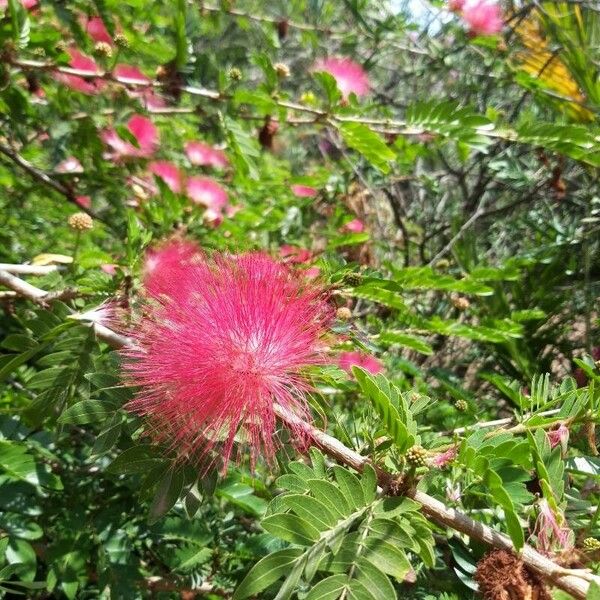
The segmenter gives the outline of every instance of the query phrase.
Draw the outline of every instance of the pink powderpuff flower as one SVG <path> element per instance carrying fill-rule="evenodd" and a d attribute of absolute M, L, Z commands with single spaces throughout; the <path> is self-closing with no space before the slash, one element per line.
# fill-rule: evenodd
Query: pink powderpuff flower
<path fill-rule="evenodd" d="M 88 19 L 82 19 L 82 25 L 85 29 L 88 35 L 96 42 L 103 42 L 113 46 L 114 42 L 112 37 L 108 31 L 101 17 L 96 16 Z"/>
<path fill-rule="evenodd" d="M 476 0 L 464 3 L 462 17 L 469 27 L 470 33 L 474 35 L 495 35 L 501 32 L 503 25 L 501 7 L 497 4 L 488 0 Z"/>
<path fill-rule="evenodd" d="M 314 279 L 320 276 L 321 270 L 319 267 L 314 266 L 303 270 L 302 272 L 306 278 L 310 279 Z"/>
<path fill-rule="evenodd" d="M 353 233 L 362 233 L 365 229 L 365 224 L 359 219 L 354 219 L 346 223 L 342 228 L 342 232 Z"/>
<path fill-rule="evenodd" d="M 119 320 L 117 317 L 117 306 L 114 300 L 107 300 L 98 306 L 83 312 L 77 313 L 70 315 L 70 318 L 81 321 L 92 323 L 98 326 L 112 328 L 116 329 L 119 324 Z"/>
<path fill-rule="evenodd" d="M 459 483 L 453 484 L 449 481 L 447 481 L 446 486 L 446 498 L 451 502 L 458 503 L 461 499 L 462 496 L 461 491 L 461 487 Z"/>
<path fill-rule="evenodd" d="M 367 74 L 362 66 L 347 58 L 341 56 L 318 60 L 313 67 L 312 71 L 324 71 L 333 76 L 343 97 L 346 98 L 353 92 L 357 96 L 363 96 L 369 92 L 370 84 Z"/>
<path fill-rule="evenodd" d="M 563 455 L 567 452 L 568 448 L 569 434 L 569 429 L 564 423 L 560 423 L 560 424 L 556 429 L 546 432 L 550 443 L 551 448 L 554 448 L 560 444 Z"/>
<path fill-rule="evenodd" d="M 194 290 L 179 295 L 177 288 L 170 301 L 149 306 L 134 333 L 136 347 L 124 350 L 126 381 L 139 389 L 135 399 L 126 406 L 129 410 L 146 418 L 147 431 L 151 439 L 166 446 L 182 460 L 198 460 L 205 472 L 221 460 L 225 472 L 229 458 L 242 459 L 241 447 L 234 450 L 234 439 L 247 444 L 252 469 L 260 455 L 271 463 L 279 443 L 276 431 L 276 412 L 284 412 L 308 422 L 311 416 L 305 395 L 313 389 L 306 373 L 308 367 L 325 363 L 324 346 L 321 341 L 333 317 L 323 289 L 300 278 L 290 269 L 262 253 L 238 255 L 215 254 L 211 257 L 203 256 L 186 274 L 185 286 Z M 306 440 L 306 428 L 287 422 L 292 439 Z"/>
<path fill-rule="evenodd" d="M 318 190 L 312 187 L 298 184 L 290 186 L 293 193 L 295 195 L 298 197 L 314 197 L 318 194 Z"/>
<path fill-rule="evenodd" d="M 465 4 L 465 0 L 449 0 L 448 5 L 448 9 L 452 12 L 461 12 Z"/>
<path fill-rule="evenodd" d="M 176 295 L 179 299 L 183 298 L 185 288 L 189 290 L 185 283 L 190 281 L 189 272 L 195 260 L 201 253 L 200 248 L 194 242 L 172 239 L 155 248 L 149 249 L 146 253 L 142 271 L 142 280 L 146 293 L 151 297 L 157 299 Z"/>
<path fill-rule="evenodd" d="M 63 174 L 76 173 L 83 173 L 84 171 L 83 167 L 79 160 L 75 157 L 71 156 L 62 161 L 56 166 L 55 171 L 57 173 Z"/>
<path fill-rule="evenodd" d="M 157 161 L 149 164 L 148 168 L 151 173 L 162 179 L 172 192 L 176 193 L 180 193 L 182 188 L 182 175 L 178 168 L 174 164 L 167 161 Z"/>
<path fill-rule="evenodd" d="M 342 352 L 338 358 L 338 366 L 352 376 L 352 367 L 355 366 L 359 367 L 374 375 L 383 371 L 384 367 L 382 363 L 376 358 L 370 354 L 358 352 Z"/>
<path fill-rule="evenodd" d="M 189 141 L 184 145 L 184 150 L 191 164 L 198 166 L 208 166 L 216 168 L 225 168 L 228 166 L 229 162 L 227 157 L 223 151 L 198 141 Z"/>
<path fill-rule="evenodd" d="M 228 203 L 228 196 L 226 191 L 218 182 L 211 178 L 194 176 L 187 179 L 187 195 L 193 203 L 203 205 L 208 208 L 218 211 L 222 210 Z"/>
<path fill-rule="evenodd" d="M 150 83 L 150 79 L 136 67 L 131 65 L 121 63 L 115 66 L 113 73 L 116 77 L 121 78 L 135 80 Z"/>
<path fill-rule="evenodd" d="M 133 86 L 126 90 L 128 96 L 132 98 L 136 98 L 140 100 L 143 106 L 147 109 L 163 108 L 166 104 L 165 100 L 155 93 L 154 89 L 150 86 Z M 113 71 L 113 75 L 124 80 L 130 79 L 139 82 L 151 83 L 151 79 L 142 72 L 141 70 L 134 66 L 126 64 L 117 64 Z M 126 86 L 128 82 L 124 82 Z"/>
<path fill-rule="evenodd" d="M 286 262 L 298 264 L 303 263 L 310 261 L 312 257 L 312 253 L 307 249 L 291 245 L 282 245 L 280 248 L 280 255 Z"/>
<path fill-rule="evenodd" d="M 91 203 L 91 198 L 92 197 L 83 195 L 81 196 L 76 196 L 75 201 L 80 207 L 85 208 L 91 208 L 92 202 Z"/>
<path fill-rule="evenodd" d="M 38 0 L 21 0 L 21 3 L 24 8 L 28 10 L 35 8 L 38 4 Z M 8 6 L 8 0 L 0 0 L 0 9 L 6 9 Z"/>
<path fill-rule="evenodd" d="M 100 269 L 105 273 L 111 276 L 113 276 L 116 274 L 118 265 L 110 263 L 105 263 L 100 266 Z"/>
<path fill-rule="evenodd" d="M 118 135 L 114 129 L 110 129 L 104 130 L 101 134 L 101 138 L 104 143 L 112 148 L 115 158 L 136 157 L 148 157 L 152 155 L 158 147 L 159 139 L 158 130 L 151 120 L 141 115 L 137 114 L 131 117 L 127 124 L 127 128 L 132 134 L 138 142 L 139 148 L 124 140 Z"/>
<path fill-rule="evenodd" d="M 437 468 L 443 468 L 453 461 L 456 457 L 458 453 L 458 449 L 456 445 L 443 452 L 435 455 L 430 461 L 431 465 Z"/>
<path fill-rule="evenodd" d="M 539 513 L 534 528 L 533 535 L 536 539 L 536 547 L 542 554 L 549 555 L 567 552 L 573 549 L 574 545 L 574 533 L 569 527 L 563 514 L 554 512 L 545 498 L 542 498 L 538 504 Z"/>
<path fill-rule="evenodd" d="M 105 86 L 105 82 L 99 79 L 86 78 L 76 75 L 72 75 L 61 73 L 56 73 L 55 78 L 72 89 L 88 95 L 94 95 L 101 91 Z M 71 48 L 67 50 L 70 57 L 69 65 L 74 69 L 91 73 L 96 73 L 100 71 L 96 63 L 92 58 L 85 55 L 75 48 Z"/>

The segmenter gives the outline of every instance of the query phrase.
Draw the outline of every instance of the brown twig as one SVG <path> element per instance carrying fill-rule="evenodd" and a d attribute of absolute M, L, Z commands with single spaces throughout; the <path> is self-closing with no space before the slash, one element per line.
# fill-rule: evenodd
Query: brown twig
<path fill-rule="evenodd" d="M 41 265 L 19 264 L 0 263 L 0 270 L 13 274 L 45 275 L 54 272 L 62 270 L 64 267 L 57 265 Z"/>
<path fill-rule="evenodd" d="M 67 187 L 30 163 L 19 154 L 8 146 L 0 143 L 0 152 L 36 180 L 51 188 L 62 195 L 71 203 L 77 206 L 79 210 L 85 212 L 93 218 L 101 222 L 110 227 L 110 225 L 97 215 L 93 210 L 79 204 L 76 199 L 76 195 L 73 190 Z"/>
<path fill-rule="evenodd" d="M 23 297 L 28 299 L 41 306 L 46 307 L 50 301 L 65 298 L 66 293 L 72 295 L 75 291 L 70 289 L 57 292 L 48 292 L 30 284 L 6 271 L 0 270 L 0 284 L 8 288 Z M 120 348 L 133 343 L 130 338 L 121 335 L 98 323 L 91 323 L 98 338 L 105 342 L 113 348 Z"/>
<path fill-rule="evenodd" d="M 413 126 L 404 121 L 399 120 L 370 118 L 359 116 L 332 114 L 326 110 L 295 102 L 273 99 L 274 103 L 279 107 L 298 112 L 312 114 L 315 118 L 313 123 L 326 122 L 338 126 L 347 123 L 356 123 L 365 125 L 377 133 L 408 136 L 420 135 L 427 132 L 426 128 L 419 126 Z M 86 79 L 101 79 L 127 86 L 147 88 L 160 88 L 170 84 L 162 81 L 118 76 L 110 71 L 96 71 L 76 69 L 62 66 L 49 62 L 20 59 L 15 58 L 10 61 L 12 65 L 24 70 L 42 70 L 76 76 Z M 215 101 L 227 101 L 231 97 L 227 94 L 201 87 L 184 85 L 177 88 L 181 92 Z M 491 138 L 518 143 L 517 133 L 509 129 L 491 129 L 487 127 L 483 127 L 477 130 L 480 134 Z"/>

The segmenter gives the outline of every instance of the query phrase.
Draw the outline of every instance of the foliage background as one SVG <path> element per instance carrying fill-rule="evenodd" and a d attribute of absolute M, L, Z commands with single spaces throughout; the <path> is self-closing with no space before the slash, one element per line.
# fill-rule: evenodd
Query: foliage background
<path fill-rule="evenodd" d="M 598 417 L 594 362 L 598 338 L 598 213 L 600 16 L 593 2 L 504 3 L 505 31 L 497 37 L 472 37 L 439 1 L 415 23 L 409 8 L 370 0 L 208 3 L 179 1 L 43 1 L 28 10 L 12 0 L 0 7 L 0 261 L 4 263 L 47 262 L 75 258 L 65 269 L 34 279 L 42 290 L 77 289 L 78 295 L 39 306 L 5 295 L 1 300 L 0 419 L 0 583 L 7 594 L 22 591 L 30 597 L 109 598 L 177 597 L 184 593 L 230 594 L 262 556 L 307 542 L 279 535 L 267 520 L 291 514 L 271 501 L 285 484 L 262 466 L 253 475 L 242 465 L 223 477 L 198 478 L 192 464 L 180 469 L 141 437 L 141 421 L 120 409 L 132 392 L 119 386 L 118 357 L 86 325 L 67 317 L 116 296 L 122 309 L 136 309 L 144 249 L 169 235 L 184 233 L 207 249 L 264 249 L 279 256 L 282 245 L 308 249 L 324 280 L 336 285 L 355 315 L 350 323 L 338 323 L 339 350 L 363 349 L 379 357 L 398 392 L 431 398 L 417 419 L 419 443 L 430 451 L 453 442 L 447 431 L 459 428 L 460 456 L 448 470 L 429 469 L 422 484 L 439 498 L 460 484 L 459 508 L 519 538 L 506 514 L 513 513 L 525 538 L 532 534 L 540 494 L 566 515 L 580 550 L 584 538 L 597 537 L 599 463 L 593 429 Z M 430 529 L 411 508 L 402 527 L 415 533 L 375 564 L 383 597 L 472 598 L 474 564 L 485 549 L 437 528 L 435 550 Z M 385 401 L 361 382 L 332 367 L 325 372 L 313 402 L 318 422 L 348 445 L 396 469 L 406 468 L 407 437 L 392 439 Z M 136 147 L 127 125 L 133 114 L 144 114 L 155 124 L 160 140 L 151 158 L 172 162 L 189 176 L 210 175 L 223 184 L 236 211 L 216 228 L 188 198 L 148 173 L 148 158 L 110 159 L 101 132 L 110 127 Z M 163 107 L 150 108 L 135 85 L 122 85 L 107 75 L 104 89 L 91 95 L 77 92 L 62 81 L 53 67 L 68 67 L 72 47 L 94 58 L 100 71 L 130 64 L 154 82 Z M 333 78 L 310 71 L 316 59 L 329 55 L 350 56 L 368 71 L 372 92 L 365 98 L 341 99 Z M 473 423 L 558 408 L 560 413 L 488 444 L 472 427 Z M 222 171 L 192 165 L 183 149 L 190 139 L 223 146 L 231 165 Z M 569 454 L 552 453 L 542 431 L 566 421 L 571 429 Z M 88 195 L 95 228 L 79 236 L 66 221 Z M 111 37 L 110 57 L 85 31 L 87 18 L 101 16 Z M 313 475 L 281 454 L 281 472 L 303 478 L 331 479 L 313 454 Z M 319 570 L 311 582 L 306 572 L 290 588 L 300 598 L 325 597 L 309 590 L 326 576 Z M 317 196 L 300 198 L 291 191 L 295 183 L 313 187 Z M 348 233 L 343 225 L 356 218 L 367 224 L 364 233 Z M 274 598 L 282 584 L 275 577 L 269 589 L 248 592 Z M 264 131 L 269 117 L 280 124 L 272 140 Z M 75 157 L 81 168 L 65 173 L 64 162 Z M 277 77 L 276 63 L 288 65 L 290 77 Z M 594 566 L 594 554 L 572 560 Z M 525 483 L 545 479 L 541 492 Z M 492 462 L 474 463 L 475 450 Z M 334 489 L 345 479 L 336 472 Z"/>

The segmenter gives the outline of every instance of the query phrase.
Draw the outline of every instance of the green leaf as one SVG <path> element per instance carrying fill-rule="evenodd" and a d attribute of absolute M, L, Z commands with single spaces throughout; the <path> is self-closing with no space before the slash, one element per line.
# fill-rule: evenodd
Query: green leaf
<path fill-rule="evenodd" d="M 396 160 L 396 155 L 386 144 L 382 137 L 364 124 L 351 122 L 345 122 L 339 125 L 340 132 L 345 143 L 351 148 L 363 155 L 365 159 L 386 175 L 390 170 L 389 162 Z"/>
<path fill-rule="evenodd" d="M 35 462 L 33 458 L 28 452 L 25 446 L 12 442 L 0 441 L 0 466 L 11 479 L 18 479 L 34 485 L 39 485 L 39 480 Z"/>
<path fill-rule="evenodd" d="M 282 507 L 287 507 L 294 511 L 298 516 L 307 520 L 320 530 L 325 530 L 331 528 L 337 521 L 337 517 L 329 510 L 327 506 L 317 499 L 310 496 L 299 494 L 286 494 L 281 501 Z"/>
<path fill-rule="evenodd" d="M 213 557 L 213 551 L 209 548 L 204 548 L 191 544 L 187 544 L 175 550 L 174 562 L 175 566 L 174 571 L 184 572 L 194 570 L 200 565 L 205 563 Z"/>
<path fill-rule="evenodd" d="M 230 149 L 230 156 L 232 163 L 237 175 L 244 177 L 248 177 L 255 180 L 258 179 L 258 172 L 256 162 L 260 155 L 260 152 L 254 137 L 244 130 L 239 123 L 228 117 L 223 117 L 222 121 L 225 135 Z"/>
<path fill-rule="evenodd" d="M 332 513 L 341 518 L 348 516 L 351 512 L 349 503 L 339 489 L 332 483 L 326 480 L 312 479 L 307 482 L 310 490 L 314 496 L 328 507 Z"/>
<path fill-rule="evenodd" d="M 359 479 L 346 469 L 337 465 L 333 467 L 333 471 L 341 492 L 344 494 L 346 500 L 350 506 L 351 510 L 354 510 L 363 507 L 366 503 L 362 487 Z"/>
<path fill-rule="evenodd" d="M 177 0 L 176 9 L 174 12 L 174 29 L 176 40 L 176 49 L 175 64 L 178 68 L 182 68 L 185 64 L 187 60 L 188 45 L 186 31 L 186 23 L 187 3 L 183 0 Z"/>
<path fill-rule="evenodd" d="M 127 449 L 118 456 L 106 469 L 108 473 L 121 474 L 144 473 L 160 464 L 161 460 L 156 456 L 155 451 L 150 445 L 138 445 Z"/>
<path fill-rule="evenodd" d="M 319 83 L 326 93 L 328 106 L 334 106 L 341 100 L 342 96 L 341 92 L 339 90 L 336 79 L 328 72 L 321 71 L 313 72 L 313 77 Z"/>
<path fill-rule="evenodd" d="M 347 587 L 348 579 L 346 575 L 340 574 L 334 574 L 322 580 L 315 585 L 304 599 L 305 600 L 337 600 L 341 594 Z"/>
<path fill-rule="evenodd" d="M 366 559 L 384 573 L 393 577 L 401 583 L 412 568 L 411 565 L 405 553 L 387 540 L 380 537 L 367 537 L 363 554 Z"/>
<path fill-rule="evenodd" d="M 159 482 L 149 510 L 148 520 L 151 524 L 155 522 L 172 508 L 179 498 L 183 489 L 184 481 L 183 469 L 169 469 Z"/>
<path fill-rule="evenodd" d="M 421 338 L 403 333 L 398 331 L 384 331 L 379 336 L 380 341 L 385 344 L 398 344 L 426 355 L 430 355 L 433 354 L 433 347 Z"/>
<path fill-rule="evenodd" d="M 476 113 L 469 107 L 461 107 L 453 101 L 434 101 L 419 103 L 408 108 L 406 112 L 406 123 L 414 128 L 419 128 L 422 132 L 435 133 L 444 138 L 451 138 L 484 153 L 492 140 L 486 134 L 495 128 L 490 120 L 483 116 Z"/>
<path fill-rule="evenodd" d="M 600 600 L 600 585 L 598 584 L 594 581 L 592 581 L 589 586 L 588 591 L 586 596 L 586 600 Z"/>
<path fill-rule="evenodd" d="M 237 588 L 233 596 L 232 600 L 240 600 L 258 594 L 289 572 L 291 567 L 298 558 L 302 554 L 302 550 L 298 548 L 286 548 L 286 549 L 275 552 L 263 558 L 255 564 Z"/>
<path fill-rule="evenodd" d="M 58 420 L 58 423 L 65 424 L 72 424 L 79 425 L 103 421 L 114 412 L 114 407 L 109 406 L 105 403 L 97 400 L 83 400 L 70 407 L 62 413 Z"/>
<path fill-rule="evenodd" d="M 2 348 L 3 348 L 17 352 L 21 352 L 29 350 L 36 346 L 36 342 L 32 338 L 27 335 L 21 334 L 10 334 L 4 338 L 1 344 Z"/>
<path fill-rule="evenodd" d="M 398 392 L 383 375 L 372 376 L 367 371 L 355 366 L 353 372 L 364 394 L 368 397 L 384 424 L 388 433 L 397 447 L 403 451 L 413 446 L 416 440 L 415 436 L 410 433 L 409 429 L 413 429 L 414 423 L 405 410 L 400 410 L 398 402 L 401 398 Z M 393 395 L 395 402 L 391 401 Z"/>
<path fill-rule="evenodd" d="M 393 308 L 404 312 L 408 310 L 406 305 L 399 292 L 383 288 L 379 284 L 372 282 L 355 287 L 349 292 L 352 296 L 381 304 L 390 308 Z"/>
<path fill-rule="evenodd" d="M 355 579 L 350 582 L 351 591 L 356 583 L 362 584 L 374 600 L 393 600 L 397 598 L 396 592 L 387 576 L 376 566 L 369 560 L 365 558 L 359 561 L 356 566 Z M 350 596 L 352 599 L 352 591 Z"/>
<path fill-rule="evenodd" d="M 292 514 L 285 513 L 283 514 L 278 514 L 267 517 L 261 522 L 261 526 L 267 531 L 278 538 L 297 544 L 307 546 L 311 546 L 315 541 L 319 539 L 319 530 L 304 519 Z"/>
<path fill-rule="evenodd" d="M 9 358 L 6 362 L 2 363 L 0 361 L 0 383 L 6 379 L 11 373 L 46 347 L 50 342 L 36 345 L 27 351 L 15 356 Z"/>
<path fill-rule="evenodd" d="M 376 496 L 377 484 L 377 475 L 373 467 L 368 463 L 364 465 L 362 475 L 360 481 L 366 503 L 372 503 Z"/>

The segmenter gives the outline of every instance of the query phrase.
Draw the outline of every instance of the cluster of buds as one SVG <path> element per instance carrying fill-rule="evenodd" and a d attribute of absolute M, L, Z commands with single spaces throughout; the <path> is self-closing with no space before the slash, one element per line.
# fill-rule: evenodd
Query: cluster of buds
<path fill-rule="evenodd" d="M 349 273 L 344 276 L 343 283 L 351 287 L 355 287 L 361 284 L 362 278 L 361 274 L 355 273 Z"/>
<path fill-rule="evenodd" d="M 413 446 L 406 452 L 405 457 L 408 465 L 415 468 L 427 466 L 427 451 L 421 446 Z"/>
<path fill-rule="evenodd" d="M 240 69 L 236 67 L 231 67 L 228 72 L 227 75 L 230 81 L 235 82 L 239 82 L 242 78 L 242 73 Z"/>
<path fill-rule="evenodd" d="M 68 219 L 68 225 L 74 230 L 80 232 L 92 229 L 93 227 L 93 220 L 87 213 L 79 212 L 71 215 Z"/>
<path fill-rule="evenodd" d="M 126 49 L 129 47 L 129 43 L 126 37 L 121 33 L 117 33 L 114 37 L 114 42 L 117 47 L 122 49 Z"/>
<path fill-rule="evenodd" d="M 588 552 L 594 552 L 600 550 L 600 540 L 592 537 L 588 537 L 583 540 L 583 549 Z"/>
<path fill-rule="evenodd" d="M 106 58 L 111 58 L 113 54 L 112 47 L 107 42 L 100 41 L 95 44 L 94 49 L 94 53 L 99 56 Z"/>
<path fill-rule="evenodd" d="M 339 320 L 346 321 L 350 320 L 352 316 L 352 312 L 351 311 L 348 307 L 339 307 L 336 312 L 336 316 Z"/>
<path fill-rule="evenodd" d="M 458 294 L 452 294 L 450 299 L 454 307 L 461 311 L 467 310 L 470 306 L 470 302 L 466 297 L 457 295 Z"/>
<path fill-rule="evenodd" d="M 289 77 L 291 72 L 289 66 L 283 63 L 276 63 L 273 65 L 278 77 L 282 79 Z"/>
<path fill-rule="evenodd" d="M 458 399 L 455 403 L 455 409 L 461 412 L 465 412 L 468 408 L 468 403 L 463 399 Z"/>

